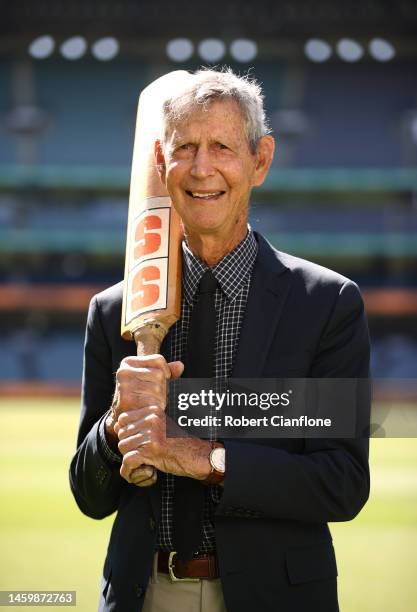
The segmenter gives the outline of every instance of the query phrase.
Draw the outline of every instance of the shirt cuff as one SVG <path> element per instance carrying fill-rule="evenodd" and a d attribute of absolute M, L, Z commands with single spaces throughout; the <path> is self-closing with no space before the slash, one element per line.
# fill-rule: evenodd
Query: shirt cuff
<path fill-rule="evenodd" d="M 105 421 L 110 411 L 108 411 L 102 418 L 99 424 L 98 431 L 98 440 L 99 446 L 105 458 L 111 463 L 120 465 L 122 462 L 122 457 L 120 453 L 115 453 L 109 445 L 106 437 L 105 426 Z"/>

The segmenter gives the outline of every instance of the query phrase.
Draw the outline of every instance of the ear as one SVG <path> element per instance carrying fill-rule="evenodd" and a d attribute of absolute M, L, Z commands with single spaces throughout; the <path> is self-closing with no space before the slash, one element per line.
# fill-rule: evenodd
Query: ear
<path fill-rule="evenodd" d="M 252 186 L 260 186 L 265 180 L 273 159 L 275 148 L 275 139 L 271 136 L 267 135 L 262 137 L 259 141 L 257 145 L 255 169 L 252 179 Z"/>
<path fill-rule="evenodd" d="M 166 169 L 165 158 L 163 150 L 163 146 L 161 140 L 156 140 L 154 147 L 154 154 L 156 163 L 156 167 L 161 181 L 165 186 L 166 178 Z"/>

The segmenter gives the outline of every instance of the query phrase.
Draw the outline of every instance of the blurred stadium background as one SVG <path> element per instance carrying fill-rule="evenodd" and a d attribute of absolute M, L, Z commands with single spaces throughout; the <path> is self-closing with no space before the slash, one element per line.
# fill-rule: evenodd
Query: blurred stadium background
<path fill-rule="evenodd" d="M 364 293 L 373 337 L 373 370 L 376 377 L 417 378 L 417 36 L 417 3 L 308 1 L 284 2 L 212 2 L 203 6 L 185 1 L 30 1 L 2 2 L 0 54 L 0 266 L 1 354 L 7 355 L 0 372 L 0 387 L 5 393 L 12 383 L 50 388 L 58 383 L 68 392 L 78 393 L 85 314 L 91 294 L 122 278 L 127 203 L 136 107 L 139 91 L 153 79 L 173 69 L 227 64 L 244 73 L 250 69 L 263 84 L 271 123 L 278 141 L 278 152 L 268 182 L 253 196 L 252 223 L 279 248 L 334 268 L 357 281 Z"/>
<path fill-rule="evenodd" d="M 410 400 L 410 392 L 402 399 L 399 379 L 417 379 L 417 5 L 415 1 L 362 0 L 212 1 L 208 3 L 154 0 L 17 0 L 0 3 L 0 401 L 11 430 L 19 424 L 18 414 L 45 417 L 45 428 L 33 426 L 37 443 L 26 440 L 29 456 L 19 460 L 5 435 L 1 457 L 4 504 L 2 539 L 6 551 L 1 588 L 20 588 L 19 572 L 30 586 L 37 574 L 29 560 L 39 555 L 42 529 L 60 540 L 61 521 L 66 521 L 65 542 L 81 534 L 77 547 L 90 532 L 92 522 L 77 516 L 66 491 L 59 503 L 41 482 L 63 490 L 67 485 L 60 480 L 72 449 L 78 416 L 75 400 L 56 400 L 42 413 L 45 396 L 78 396 L 80 385 L 84 326 L 89 299 L 95 292 L 122 279 L 130 168 L 138 94 L 150 81 L 171 70 L 228 64 L 243 74 L 250 70 L 264 86 L 268 111 L 279 149 L 267 183 L 253 195 L 251 225 L 266 235 L 276 247 L 340 271 L 355 280 L 363 291 L 370 323 L 373 349 L 372 368 L 374 377 L 388 379 L 379 400 Z M 417 597 L 410 570 L 416 570 L 417 516 L 416 456 L 414 440 L 402 445 L 399 439 L 387 456 L 395 459 L 387 482 L 383 477 L 388 463 L 381 446 L 376 446 L 375 463 L 382 490 L 360 526 L 346 526 L 344 545 L 370 536 L 375 555 L 356 557 L 356 547 L 342 549 L 356 584 L 346 595 L 347 611 L 412 610 Z M 31 487 L 32 494 L 23 492 L 23 476 L 42 455 L 41 448 L 51 449 Z M 355 590 L 368 586 L 370 579 L 385 587 L 361 606 Z M 388 555 L 404 557 L 400 572 L 381 564 L 378 549 L 386 547 Z M 390 600 L 386 581 L 393 572 L 403 577 Z M 22 548 L 25 532 L 31 547 L 24 562 L 12 544 L 15 540 Z M 93 543 L 99 541 L 97 569 L 105 546 L 95 531 Z M 92 592 L 96 596 L 96 576 L 85 569 Z M 10 398 L 39 395 L 40 403 Z M 56 578 L 50 588 L 73 588 Z M 51 578 L 59 575 L 55 561 L 47 570 Z M 56 521 L 51 519 L 50 497 L 56 504 Z M 50 475 L 50 461 L 63 467 Z M 32 519 L 23 508 L 34 503 Z M 86 566 L 96 554 L 89 552 L 85 560 Z M 65 437 L 56 418 L 68 429 Z M 399 506 L 392 501 L 401 489 Z M 81 608 L 93 611 L 91 600 Z"/>

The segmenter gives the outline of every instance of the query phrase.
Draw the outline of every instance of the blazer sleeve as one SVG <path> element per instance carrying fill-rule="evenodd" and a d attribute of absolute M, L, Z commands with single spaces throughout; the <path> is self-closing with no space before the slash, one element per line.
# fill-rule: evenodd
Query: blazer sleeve
<path fill-rule="evenodd" d="M 112 369 L 111 349 L 106 337 L 101 318 L 99 303 L 96 297 L 91 301 L 88 315 L 85 342 L 82 386 L 81 413 L 76 452 L 70 465 L 70 486 L 76 501 L 82 512 L 88 516 L 98 519 L 106 517 L 117 509 L 124 481 L 119 474 L 120 464 L 109 459 L 103 450 L 99 433 L 100 424 L 110 407 L 114 390 L 114 376 Z"/>
<path fill-rule="evenodd" d="M 346 521 L 352 519 L 361 509 L 368 498 L 370 485 L 368 460 L 369 440 L 362 430 L 359 437 L 348 439 L 305 439 L 303 453 L 292 453 L 283 449 L 252 443 L 245 444 L 238 441 L 226 441 L 226 473 L 222 498 L 217 510 L 217 515 L 272 518 L 312 522 Z M 369 378 L 369 334 L 361 296 L 356 284 L 347 280 L 340 288 L 336 301 L 319 343 L 310 372 L 311 378 Z M 362 423 L 369 423 L 370 400 L 367 395 L 361 405 L 367 414 L 362 415 Z"/>

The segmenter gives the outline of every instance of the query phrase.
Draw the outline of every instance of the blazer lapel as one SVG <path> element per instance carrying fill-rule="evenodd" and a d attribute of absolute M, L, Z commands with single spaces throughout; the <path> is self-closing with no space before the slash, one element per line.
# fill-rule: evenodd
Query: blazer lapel
<path fill-rule="evenodd" d="M 246 310 L 243 322 L 234 366 L 232 374 L 232 378 L 256 378 L 261 377 L 263 369 L 275 331 L 279 321 L 291 284 L 291 275 L 288 269 L 279 259 L 277 253 L 261 235 L 255 233 L 259 246 L 258 256 L 253 271 Z"/>

